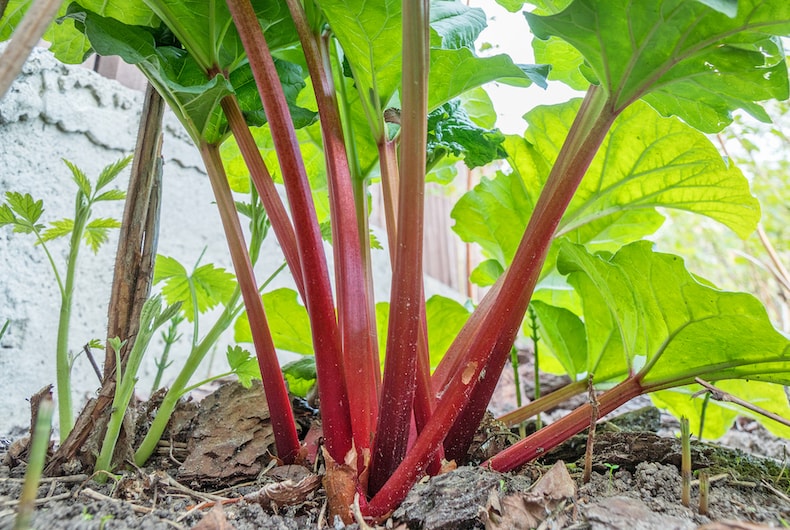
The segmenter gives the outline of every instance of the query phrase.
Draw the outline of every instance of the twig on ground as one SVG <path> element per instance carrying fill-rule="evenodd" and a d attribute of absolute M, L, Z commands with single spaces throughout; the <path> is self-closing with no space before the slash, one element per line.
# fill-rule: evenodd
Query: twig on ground
<path fill-rule="evenodd" d="M 591 410 L 590 426 L 588 432 L 587 446 L 585 452 L 585 462 L 583 476 L 583 483 L 588 484 L 591 478 L 595 436 L 596 426 L 599 414 L 599 404 L 595 392 L 593 381 L 593 374 L 590 374 L 588 381 L 588 393 Z"/>
<path fill-rule="evenodd" d="M 790 427 L 790 419 L 785 418 L 735 396 L 719 389 L 703 379 L 696 377 L 695 381 L 706 389 L 710 394 L 712 398 L 718 401 L 735 403 L 751 411 L 774 420 L 786 426 Z"/>

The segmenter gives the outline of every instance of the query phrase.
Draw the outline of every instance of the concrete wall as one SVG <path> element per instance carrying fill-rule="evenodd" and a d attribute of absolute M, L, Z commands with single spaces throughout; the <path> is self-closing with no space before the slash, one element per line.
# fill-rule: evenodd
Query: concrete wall
<path fill-rule="evenodd" d="M 14 85 L 0 102 L 0 197 L 8 190 L 29 193 L 45 202 L 44 222 L 73 216 L 74 185 L 62 158 L 71 160 L 93 180 L 104 166 L 133 151 L 143 95 L 86 69 L 60 64 L 46 50 L 35 50 Z M 29 417 L 27 398 L 43 386 L 55 381 L 55 345 L 60 296 L 42 248 L 34 246 L 32 236 L 14 233 L 7 227 L 0 229 L 0 326 L 8 319 L 11 325 L 0 343 L 0 435 L 13 433 L 27 427 Z M 229 256 L 207 178 L 196 150 L 174 116 L 167 115 L 163 154 L 165 161 L 159 253 L 175 257 L 189 267 L 206 247 L 203 263 L 210 262 L 231 269 Z M 69 347 L 75 352 L 91 339 L 105 337 L 107 307 L 117 238 L 117 234 L 94 255 L 86 246 L 81 249 Z M 84 354 L 76 360 L 73 370 L 75 407 L 79 407 L 99 384 Z M 386 299 L 390 280 L 386 253 L 374 250 L 377 299 Z M 275 241 L 269 241 L 256 272 L 259 279 L 267 277 L 282 261 Z M 95 215 L 121 218 L 122 203 L 105 203 L 96 208 Z M 156 369 L 150 357 L 142 368 L 140 389 L 147 392 Z M 51 242 L 51 249 L 60 267 L 66 261 L 66 240 Z M 175 367 L 186 354 L 189 336 L 184 325 L 185 338 L 177 349 Z M 447 288 L 429 280 L 425 292 L 452 294 Z M 213 371 L 224 369 L 224 345 L 220 345 Z M 281 275 L 272 288 L 290 284 L 286 275 Z M 115 182 L 118 188 L 126 189 L 126 173 Z M 207 366 L 197 374 L 203 378 L 211 368 Z M 210 314 L 204 324 L 207 328 L 212 322 Z"/>

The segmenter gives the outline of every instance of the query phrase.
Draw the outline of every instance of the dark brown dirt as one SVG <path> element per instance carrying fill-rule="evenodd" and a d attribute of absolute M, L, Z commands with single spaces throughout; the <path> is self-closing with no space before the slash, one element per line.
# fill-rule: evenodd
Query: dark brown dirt
<path fill-rule="evenodd" d="M 690 507 L 680 504 L 679 441 L 649 431 L 664 428 L 658 411 L 649 408 L 620 420 L 620 427 L 610 429 L 601 424 L 596 440 L 593 477 L 587 485 L 580 482 L 586 436 L 575 437 L 539 462 L 526 467 L 518 473 L 504 475 L 470 465 L 417 484 L 385 527 L 406 529 L 518 528 L 519 514 L 536 483 L 558 457 L 565 461 L 575 493 L 544 505 L 541 528 L 642 529 L 697 528 L 715 521 L 736 520 L 769 527 L 786 527 L 790 521 L 790 473 L 782 462 L 708 444 L 694 444 L 693 459 L 696 468 L 705 470 L 711 477 L 708 515 L 700 515 L 698 485 L 693 485 Z M 32 523 L 36 529 L 151 529 L 194 528 L 204 517 L 203 528 L 279 529 L 343 528 L 342 523 L 327 521 L 324 512 L 325 496 L 322 488 L 283 489 L 286 479 L 296 483 L 311 476 L 312 470 L 270 467 L 270 432 L 257 420 L 244 417 L 240 407 L 231 412 L 217 409 L 224 403 L 239 403 L 244 400 L 234 393 L 234 399 L 206 400 L 202 409 L 212 408 L 211 418 L 225 418 L 233 424 L 234 436 L 248 441 L 235 461 L 217 434 L 228 425 L 208 428 L 205 412 L 180 422 L 187 431 L 170 435 L 146 469 L 125 471 L 119 479 L 101 485 L 84 475 L 45 479 L 38 490 L 39 501 Z M 0 467 L 0 529 L 12 528 L 25 468 L 24 461 Z M 239 502 L 224 506 L 221 515 L 194 506 L 217 497 L 234 499 L 263 492 L 256 502 Z M 508 440 L 508 436 L 491 436 L 493 426 L 481 436 L 481 456 L 488 439 Z M 754 438 L 767 435 L 758 428 L 748 433 Z M 295 500 L 295 505 L 283 506 L 282 498 Z M 0 447 L 0 458 L 8 452 L 7 444 Z"/>

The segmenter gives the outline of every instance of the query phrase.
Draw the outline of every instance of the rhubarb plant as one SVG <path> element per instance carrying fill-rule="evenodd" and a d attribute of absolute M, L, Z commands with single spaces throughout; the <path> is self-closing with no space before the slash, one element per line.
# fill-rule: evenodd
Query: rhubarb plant
<path fill-rule="evenodd" d="M 391 513 L 420 476 L 439 472 L 442 458 L 463 460 L 533 298 L 542 338 L 576 380 L 562 396 L 593 385 L 609 389 L 598 397 L 601 415 L 640 394 L 686 386 L 696 381 L 759 380 L 769 384 L 790 384 L 790 341 L 774 329 L 761 305 L 750 295 L 720 291 L 686 270 L 680 257 L 656 252 L 643 238 L 662 225 L 661 209 L 672 208 L 708 216 L 744 236 L 754 230 L 760 209 L 740 171 L 722 158 L 705 135 L 723 129 L 738 109 L 768 121 L 760 101 L 788 98 L 787 67 L 780 37 L 790 34 L 790 8 L 784 0 L 717 2 L 689 0 L 636 0 L 626 9 L 605 0 L 542 2 L 525 16 L 543 66 L 515 65 L 508 56 L 477 57 L 473 42 L 486 23 L 481 11 L 450 0 L 297 0 L 188 3 L 180 0 L 140 0 L 127 10 L 110 9 L 118 2 L 71 2 L 63 15 L 99 54 L 116 54 L 139 67 L 175 111 L 201 152 L 217 202 L 246 311 L 249 334 L 257 356 L 281 461 L 294 462 L 301 450 L 270 326 L 276 316 L 263 306 L 227 179 L 226 167 L 246 168 L 268 214 L 297 289 L 277 296 L 304 311 L 314 358 L 329 475 L 339 462 L 353 467 L 362 513 L 374 518 Z M 456 231 L 464 240 L 480 244 L 490 258 L 473 276 L 492 287 L 470 315 L 457 315 L 458 328 L 440 346 L 428 328 L 430 306 L 422 285 L 423 214 L 426 173 L 448 155 L 475 166 L 505 157 L 508 168 L 475 188 L 455 207 Z M 530 111 L 524 136 L 506 137 L 471 122 L 468 92 L 494 79 L 520 86 L 543 84 L 551 66 L 551 77 L 587 90 L 584 99 Z M 380 177 L 393 273 L 388 308 L 373 303 L 368 212 L 368 185 Z M 486 465 L 505 471 L 519 466 L 588 426 L 590 407 L 582 407 L 489 460 Z M 330 234 L 335 276 L 331 279 L 322 236 Z M 349 519 L 350 497 L 336 506 L 337 515 Z M 387 314 L 387 326 L 376 326 L 375 313 Z M 287 201 L 281 199 L 273 177 L 282 183 Z M 510 0 L 507 7 L 519 12 L 523 3 Z M 320 168 L 307 153 L 322 153 Z M 290 347 L 307 350 L 301 339 Z"/>

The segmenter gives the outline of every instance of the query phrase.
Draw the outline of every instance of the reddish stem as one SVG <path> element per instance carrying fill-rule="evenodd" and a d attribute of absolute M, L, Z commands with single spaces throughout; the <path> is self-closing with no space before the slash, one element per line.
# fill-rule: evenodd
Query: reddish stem
<path fill-rule="evenodd" d="M 506 449 L 482 464 L 481 466 L 503 472 L 513 470 L 528 462 L 537 458 L 565 441 L 572 436 L 581 432 L 590 425 L 592 407 L 590 403 L 585 403 L 560 420 L 546 427 Z M 644 390 L 637 377 L 631 377 L 598 397 L 598 417 L 604 416 L 630 400 L 642 394 Z"/>
<path fill-rule="evenodd" d="M 405 0 L 403 4 L 403 60 L 401 149 L 404 154 L 401 165 L 397 218 L 397 239 L 391 293 L 390 317 L 380 412 L 372 458 L 372 468 L 369 486 L 371 492 L 376 492 L 396 468 L 406 452 L 413 403 L 417 381 L 418 347 L 422 314 L 424 310 L 422 295 L 422 255 L 427 128 L 427 93 L 429 41 L 429 5 L 427 0 Z"/>
<path fill-rule="evenodd" d="M 275 436 L 275 441 L 279 458 L 288 463 L 292 463 L 300 448 L 290 402 L 260 296 L 241 227 L 217 145 L 200 142 L 199 149 L 208 173 L 221 218 L 235 271 L 249 319 L 254 344 Z"/>
<path fill-rule="evenodd" d="M 222 99 L 221 104 L 230 127 L 260 197 L 278 241 L 282 249 L 297 288 L 303 300 L 305 299 L 304 284 L 296 240 L 292 224 L 271 176 L 261 156 L 258 148 L 244 118 L 235 95 L 229 95 Z"/>
<path fill-rule="evenodd" d="M 294 223 L 305 288 L 305 302 L 311 324 L 326 445 L 332 457 L 341 462 L 351 447 L 352 433 L 341 346 L 327 264 L 308 179 L 289 110 L 269 48 L 249 0 L 226 0 L 246 52 L 270 127 L 281 169 Z"/>
<path fill-rule="evenodd" d="M 370 447 L 378 411 L 377 372 L 379 368 L 378 354 L 372 337 L 373 317 L 368 310 L 371 306 L 362 256 L 361 242 L 356 215 L 356 207 L 342 126 L 328 56 L 321 51 L 320 38 L 311 31 L 299 0 L 287 0 L 288 6 L 301 41 L 316 98 L 320 120 L 325 158 L 327 166 L 336 283 L 338 295 L 338 310 L 346 380 L 354 382 L 347 388 L 355 447 L 358 451 Z"/>
<path fill-rule="evenodd" d="M 501 287 L 496 294 L 496 302 L 484 306 L 488 310 L 481 320 L 471 319 L 478 332 L 464 346 L 470 352 L 451 379 L 430 420 L 401 464 L 369 504 L 370 514 L 375 516 L 386 514 L 402 501 L 407 492 L 447 434 L 448 427 L 463 419 L 475 421 L 473 428 L 477 427 L 493 390 L 491 379 L 495 382 L 507 357 L 523 317 L 557 225 L 605 135 L 616 115 L 606 108 L 607 98 L 599 87 L 591 87 L 541 194 L 512 264 L 506 272 Z M 484 388 L 476 389 L 480 381 L 486 384 Z M 457 447 L 457 442 L 450 440 L 451 447 Z M 496 377 L 489 376 L 488 371 L 496 372 Z M 460 337 L 469 338 L 462 330 Z"/>

